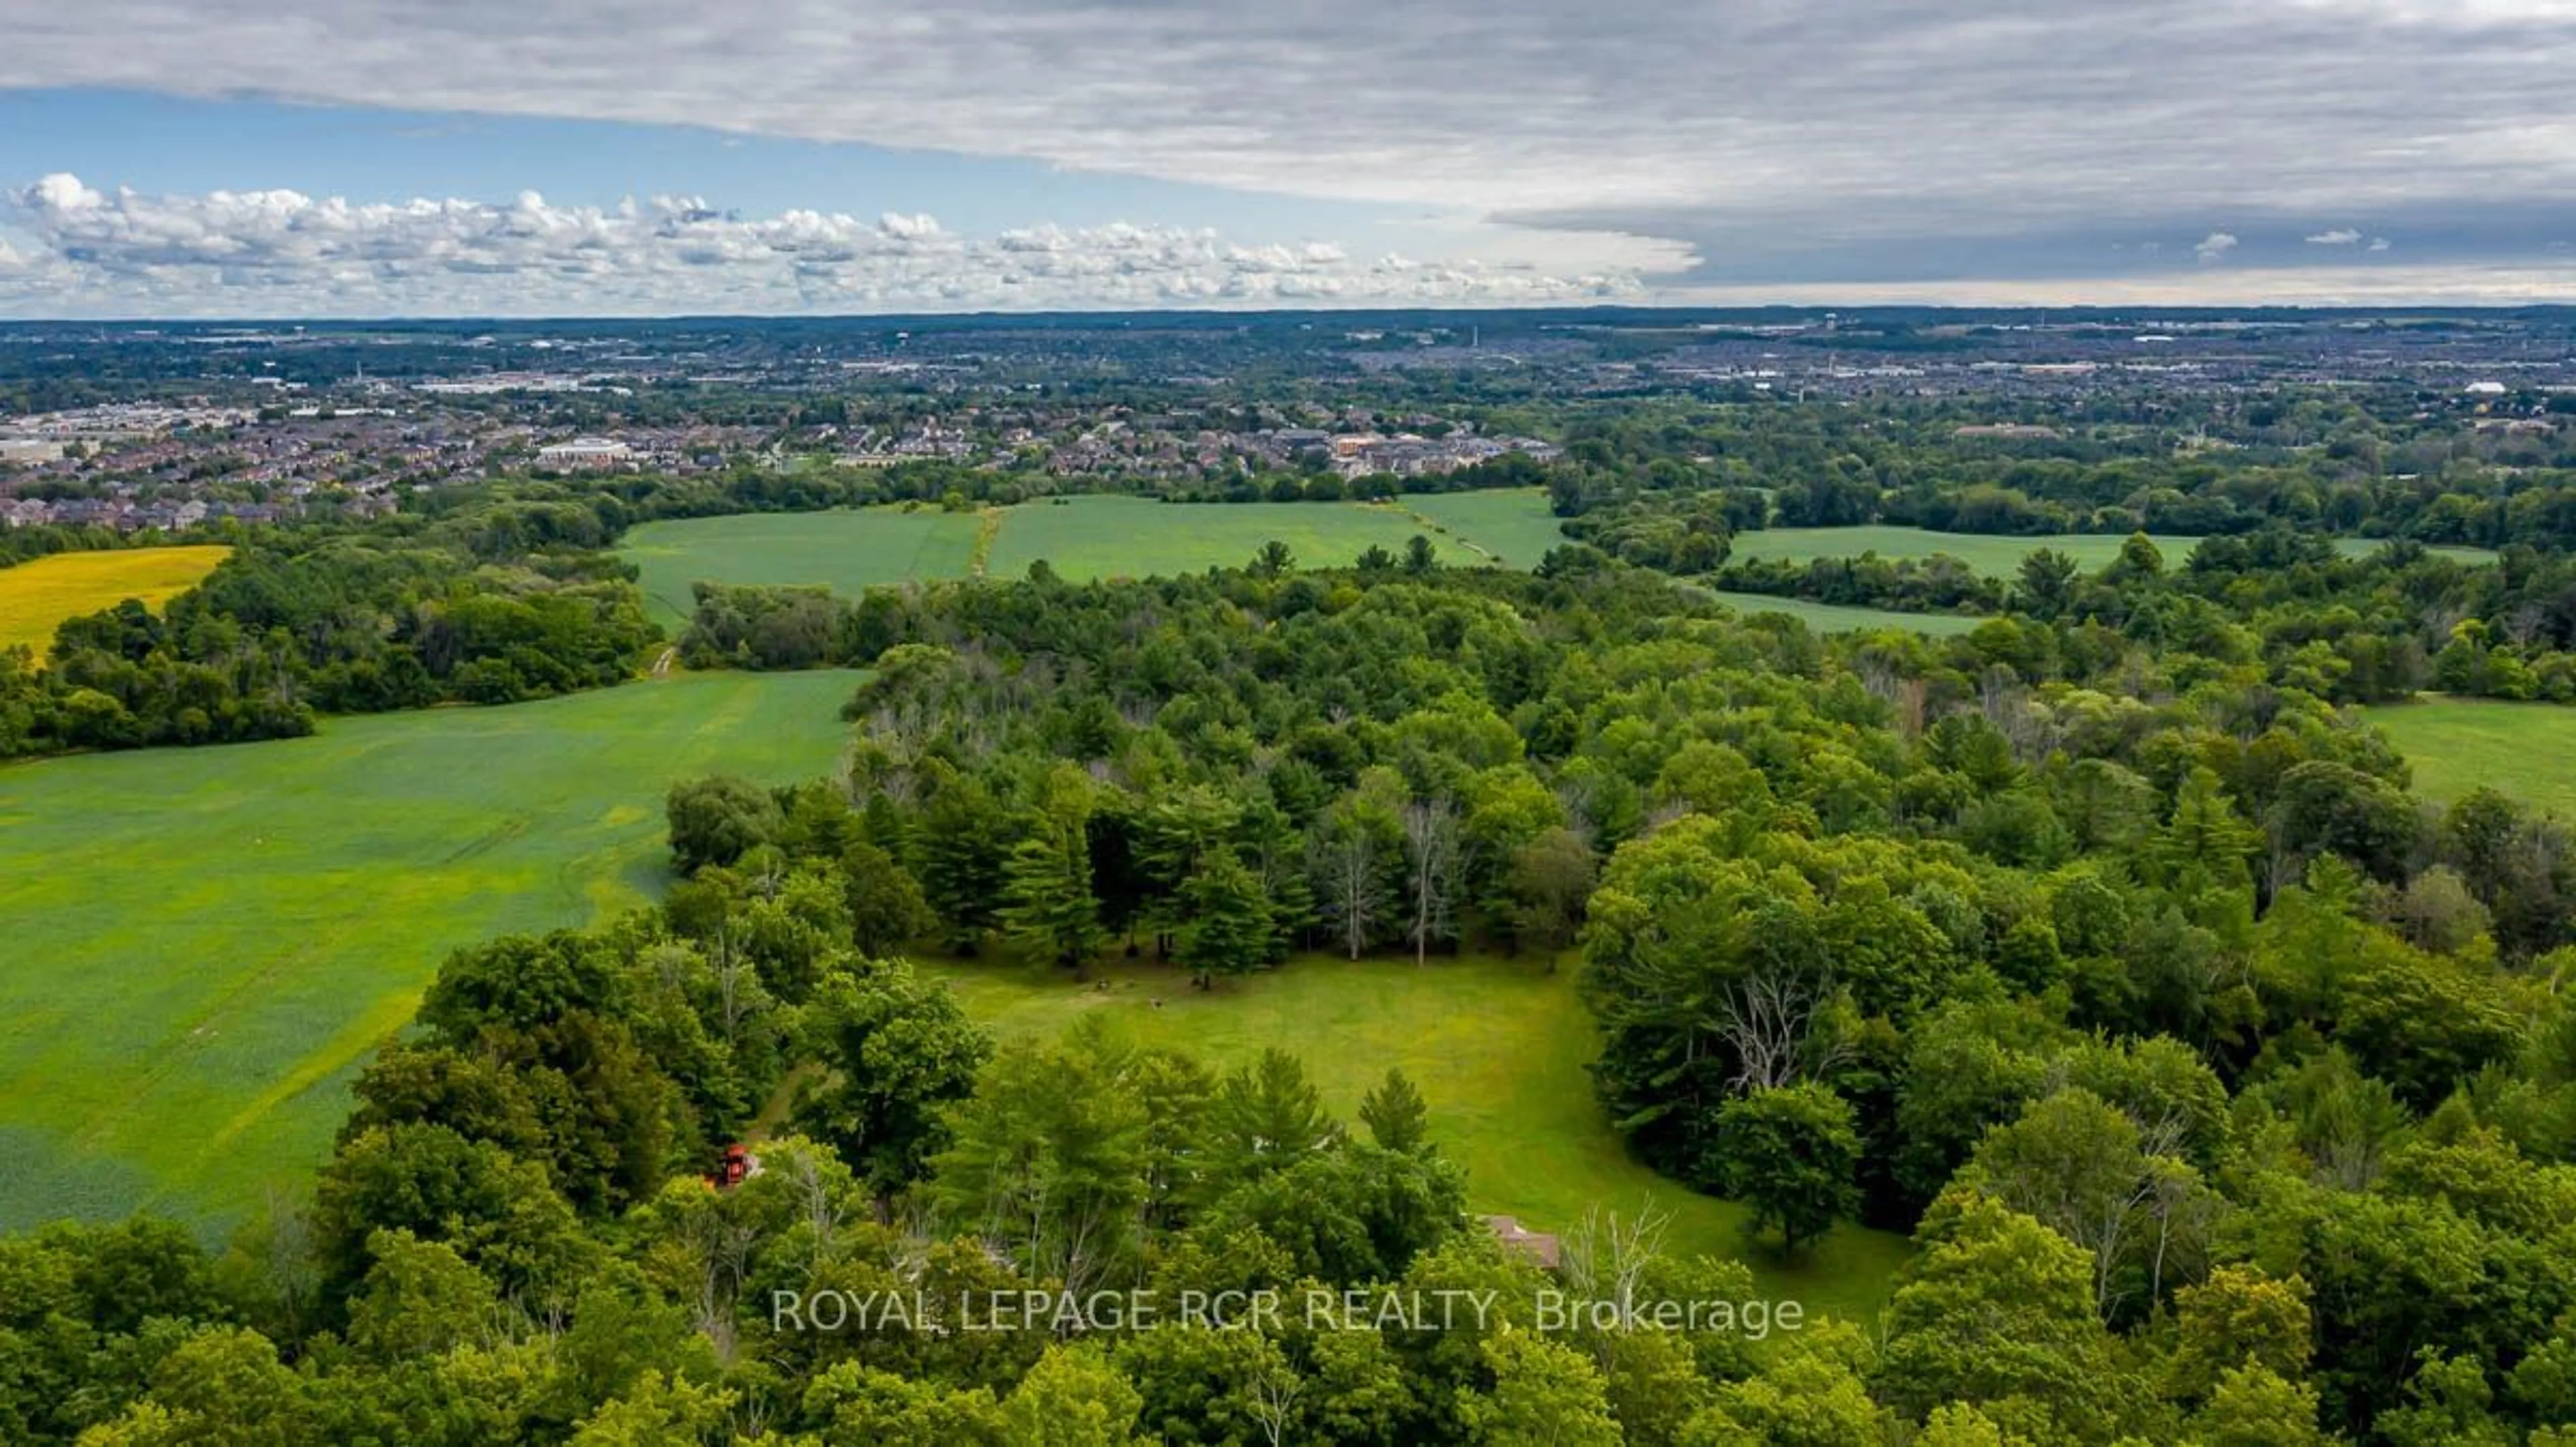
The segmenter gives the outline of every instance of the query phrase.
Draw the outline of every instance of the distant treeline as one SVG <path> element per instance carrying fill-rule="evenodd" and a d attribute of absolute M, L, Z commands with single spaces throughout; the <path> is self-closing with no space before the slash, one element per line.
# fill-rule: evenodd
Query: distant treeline
<path fill-rule="evenodd" d="M 159 546 L 186 542 L 235 541 L 242 530 L 238 528 L 200 528 L 170 533 L 149 530 L 128 532 L 92 525 L 43 524 L 20 527 L 0 527 L 0 569 L 61 553 Z"/>
<path fill-rule="evenodd" d="M 1549 481 L 1558 514 L 1572 518 L 1658 494 L 1750 491 L 1764 506 L 1731 508 L 1730 529 L 1889 523 L 1976 534 L 2238 534 L 2276 522 L 2315 532 L 2500 548 L 2520 542 L 2554 551 L 2576 547 L 2576 399 L 2536 416 L 2482 416 L 2406 390 L 2354 396 L 2322 391 L 2240 396 L 2073 400 L 2045 407 L 1978 398 L 1937 405 L 1900 402 L 1809 404 L 1775 401 L 1697 406 L 1652 399 L 1499 409 L 1479 418 L 1489 430 L 1533 430 L 1565 445 Z M 1979 425 L 2001 421 L 2030 428 L 2000 435 Z"/>
<path fill-rule="evenodd" d="M 2391 698 L 2424 686 L 2509 698 L 2576 699 L 2576 573 L 2553 560 L 2576 545 L 2576 427 L 2547 418 L 2464 419 L 2408 399 L 2272 396 L 2236 407 L 2186 400 L 2158 419 L 2106 402 L 2046 429 L 1999 438 L 1971 427 L 2013 409 L 1988 404 L 1827 406 L 1775 401 L 1686 406 L 1660 400 L 1465 402 L 1458 409 L 1486 432 L 1548 435 L 1565 444 L 1557 462 L 1514 454 L 1442 476 L 1341 478 L 1313 463 L 1162 479 L 1073 477 L 927 461 L 883 469 L 748 464 L 695 477 L 504 478 L 413 494 L 393 519 L 223 530 L 237 554 L 159 620 L 127 610 L 66 629 L 54 667 L 17 659 L 0 684 L 0 754 L 260 737 L 309 728 L 310 714 L 529 697 L 617 681 L 656 637 L 613 544 L 645 519 L 911 502 L 961 509 L 1061 493 L 1128 492 L 1188 501 L 1327 500 L 1470 488 L 1543 486 L 1572 540 L 1552 568 L 1586 572 L 1607 558 L 1749 592 L 1866 606 L 2019 616 L 1986 635 L 1999 656 L 2042 669 L 2072 623 L 2239 656 L 2342 702 Z M 1730 563 L 1731 539 L 1750 529 L 1876 522 L 2008 535 L 2166 530 L 2212 535 L 2186 567 L 2134 558 L 2089 581 L 2052 554 L 1999 581 L 1944 560 Z M 721 591 L 685 644 L 699 665 L 799 666 L 872 657 L 868 602 Z M 2465 569 L 2401 548 L 2380 561 L 2337 561 L 2324 541 L 2340 534 L 2508 549 L 2501 568 Z M 136 541 L 80 528 L 0 531 L 0 563 L 58 549 Z"/>
<path fill-rule="evenodd" d="M 438 518 L 403 517 L 362 528 L 329 526 L 240 532 L 233 553 L 198 585 L 156 614 L 133 601 L 63 625 L 42 661 L 23 650 L 0 654 L 0 758 L 72 750 L 223 742 L 309 734 L 316 713 L 361 713 L 449 702 L 504 702 L 608 685 L 632 676 L 656 637 L 629 566 L 596 547 L 608 537 L 597 514 L 583 504 L 503 503 Z"/>

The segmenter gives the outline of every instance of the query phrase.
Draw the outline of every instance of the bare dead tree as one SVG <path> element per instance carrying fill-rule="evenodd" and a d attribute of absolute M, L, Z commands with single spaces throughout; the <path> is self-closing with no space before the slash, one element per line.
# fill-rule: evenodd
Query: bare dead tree
<path fill-rule="evenodd" d="M 2281 892 L 2297 884 L 2305 865 L 2304 857 L 2291 848 L 2281 817 L 2274 812 L 2266 815 L 2262 823 L 2267 848 L 2261 863 L 2263 894 L 2265 898 L 2277 898 Z"/>
<path fill-rule="evenodd" d="M 1591 791 L 1577 784 L 1560 781 L 1555 790 L 1555 794 L 1564 812 L 1567 827 L 1589 847 L 1597 843 L 1598 831 L 1591 809 Z"/>
<path fill-rule="evenodd" d="M 738 1351 L 736 1303 L 748 1271 L 751 1248 L 758 1238 L 758 1228 L 739 1220 L 720 1203 L 695 1215 L 685 1243 L 697 1267 L 692 1315 L 695 1328 L 709 1339 L 720 1362 L 731 1365 Z"/>
<path fill-rule="evenodd" d="M 1060 1235 L 1051 1243 L 1046 1257 L 1068 1293 L 1087 1294 L 1107 1271 L 1110 1241 L 1109 1223 L 1093 1210 L 1066 1214 Z"/>
<path fill-rule="evenodd" d="M 1444 798 L 1408 801 L 1402 812 L 1413 907 L 1408 936 L 1416 947 L 1417 965 L 1426 962 L 1429 941 L 1454 934 L 1454 911 L 1459 858 L 1459 816 L 1456 804 Z"/>
<path fill-rule="evenodd" d="M 1686 801 L 1675 799 L 1666 799 L 1654 805 L 1646 814 L 1640 833 L 1650 834 L 1667 826 L 1692 813 L 1694 808 Z"/>
<path fill-rule="evenodd" d="M 1378 930 L 1386 906 L 1382 867 L 1373 835 L 1354 821 L 1317 839 L 1313 868 L 1323 911 L 1339 933 L 1350 959 L 1357 960 Z"/>
<path fill-rule="evenodd" d="M 1305 1386 L 1305 1380 L 1283 1363 L 1257 1375 L 1250 1389 L 1250 1410 L 1270 1447 L 1280 1447 L 1286 1439 L 1286 1430 L 1293 1417 L 1295 1405 Z"/>
<path fill-rule="evenodd" d="M 1828 1039 L 1818 1010 L 1829 996 L 1830 982 L 1781 970 L 1749 973 L 1725 984 L 1715 1005 L 1714 1032 L 1732 1049 L 1739 1064 L 1729 1087 L 1740 1092 L 1777 1088 L 1820 1073 L 1837 1061 L 1845 1049 L 1839 1039 Z"/>
<path fill-rule="evenodd" d="M 2554 880 L 2570 849 L 2569 831 L 2554 819 L 2544 817 L 2527 820 L 2515 831 L 2509 842 L 2508 858 L 2518 878 L 2533 881 Z"/>
<path fill-rule="evenodd" d="M 1875 650 L 1866 650 L 1852 665 L 1852 674 L 1867 692 L 1893 708 L 1899 704 L 1904 676 L 1892 659 Z"/>
<path fill-rule="evenodd" d="M 794 1151 L 785 1164 L 784 1177 L 800 1204 L 810 1233 L 809 1277 L 825 1265 L 838 1238 L 840 1212 L 819 1167 L 817 1154 L 807 1150 Z"/>
<path fill-rule="evenodd" d="M 1624 1312 L 1634 1305 L 1645 1269 L 1658 1257 L 1673 1216 L 1647 1201 L 1634 1216 L 1624 1218 L 1595 1204 L 1588 1208 L 1582 1221 L 1562 1238 L 1560 1260 L 1571 1294 L 1586 1299 L 1618 1302 Z"/>
<path fill-rule="evenodd" d="M 756 967 L 747 954 L 734 948 L 730 922 L 718 928 L 714 941 L 715 957 L 712 964 L 719 991 L 723 1024 L 728 1044 L 738 1039 L 740 1024 L 750 1010 L 751 992 L 745 987 L 756 979 Z"/>
<path fill-rule="evenodd" d="M 2168 1270 L 2187 1271 L 2196 1276 L 2205 1267 L 2209 1234 L 2216 1216 L 2216 1203 L 2209 1191 L 2202 1189 L 2197 1174 L 2178 1161 L 2157 1157 L 2152 1163 L 2153 1184 L 2147 1205 L 2152 1224 L 2149 1276 L 2150 1301 L 2162 1301 Z"/>
<path fill-rule="evenodd" d="M 1999 666 L 1991 666 L 1982 673 L 1978 682 L 1978 708 L 1983 715 L 2000 729 L 2005 727 L 2008 716 L 2019 709 L 2028 698 L 2028 690 L 2008 670 Z"/>
<path fill-rule="evenodd" d="M 2180 1110 L 2169 1110 L 2146 1119 L 2126 1109 L 2122 1113 L 2134 1129 L 2134 1168 L 2103 1168 L 2083 1174 L 1999 1174 L 1990 1181 L 1997 1199 L 2053 1228 L 2092 1257 L 2097 1311 L 2107 1317 L 2119 1301 L 2121 1267 L 2142 1254 L 2152 1296 L 2160 1300 L 2167 1271 L 2198 1266 L 2214 1207 L 2198 1173 L 2180 1158 L 2192 1124 Z M 2066 1083 L 2067 1071 L 2063 1061 L 2049 1072 L 2052 1092 Z"/>
<path fill-rule="evenodd" d="M 2425 604 L 2419 616 L 2430 647 L 2439 648 L 2448 642 L 2454 629 L 2474 613 L 2466 602 L 2454 599 L 2444 599 Z"/>

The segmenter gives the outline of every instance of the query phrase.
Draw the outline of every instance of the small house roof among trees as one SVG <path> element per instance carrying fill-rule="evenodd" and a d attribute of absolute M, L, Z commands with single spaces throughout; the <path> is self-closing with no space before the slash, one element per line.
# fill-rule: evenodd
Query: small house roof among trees
<path fill-rule="evenodd" d="M 1555 1271 L 1561 1267 L 1562 1251 L 1560 1238 L 1553 1234 L 1533 1232 L 1521 1226 L 1513 1216 L 1495 1215 L 1484 1218 L 1498 1240 L 1508 1247 L 1523 1251 L 1550 1271 Z"/>

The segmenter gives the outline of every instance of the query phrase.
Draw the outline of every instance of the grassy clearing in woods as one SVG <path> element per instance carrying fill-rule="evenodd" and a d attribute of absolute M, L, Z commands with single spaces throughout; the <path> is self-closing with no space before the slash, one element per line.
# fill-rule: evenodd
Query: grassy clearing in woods
<path fill-rule="evenodd" d="M 1844 1225 L 1792 1263 L 1778 1261 L 1768 1247 L 1747 1247 L 1745 1208 L 1668 1181 L 1631 1157 L 1594 1098 L 1586 1067 L 1598 1049 L 1590 1012 L 1575 995 L 1573 960 L 1553 972 L 1537 957 L 1351 961 L 1311 954 L 1280 968 L 1196 992 L 1176 969 L 1119 964 L 1080 984 L 1053 967 L 971 962 L 935 965 L 968 1013 L 1003 1038 L 1054 1035 L 1082 1015 L 1103 1015 L 1129 1041 L 1191 1050 L 1220 1070 L 1274 1045 L 1300 1056 L 1333 1111 L 1352 1123 L 1359 1100 L 1393 1066 L 1404 1070 L 1426 1097 L 1438 1147 L 1466 1170 L 1472 1209 L 1515 1216 L 1533 1230 L 1565 1231 L 1595 1208 L 1630 1218 L 1648 1206 L 1671 1217 L 1667 1250 L 1747 1259 L 1767 1294 L 1845 1316 L 1865 1315 L 1883 1302 L 1909 1247 L 1901 1237 Z"/>

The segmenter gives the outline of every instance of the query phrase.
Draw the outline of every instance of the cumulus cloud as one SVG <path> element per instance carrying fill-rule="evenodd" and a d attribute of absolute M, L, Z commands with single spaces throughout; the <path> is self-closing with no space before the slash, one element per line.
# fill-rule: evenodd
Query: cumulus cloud
<path fill-rule="evenodd" d="M 2212 232 L 2194 246 L 2194 253 L 2202 264 L 2213 264 L 2221 261 L 2240 244 L 2236 235 L 2225 232 Z"/>
<path fill-rule="evenodd" d="M 1241 244 L 1204 229 L 1127 225 L 1073 228 L 1042 224 L 981 239 L 948 232 L 931 216 L 888 213 L 873 221 L 807 209 L 748 219 L 689 196 L 605 208 L 557 205 L 530 191 L 502 204 L 445 198 L 362 204 L 282 189 L 175 197 L 101 190 L 59 173 L 6 194 L 8 213 L 37 249 L 0 296 L 23 310 L 135 311 L 250 310 L 283 315 L 437 311 L 485 314 L 847 311 L 1469 303 L 1486 305 L 1637 298 L 1643 286 L 1632 274 L 1560 275 L 1471 261 L 1360 260 L 1333 243 Z"/>
<path fill-rule="evenodd" d="M 2339 228 L 2311 235 L 2305 238 L 2308 244 L 2335 247 L 2345 247 L 2357 244 L 2363 239 L 2360 231 L 2349 228 Z"/>

